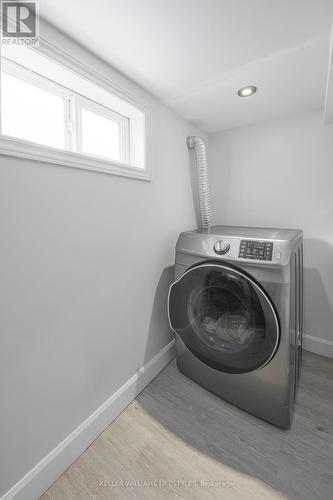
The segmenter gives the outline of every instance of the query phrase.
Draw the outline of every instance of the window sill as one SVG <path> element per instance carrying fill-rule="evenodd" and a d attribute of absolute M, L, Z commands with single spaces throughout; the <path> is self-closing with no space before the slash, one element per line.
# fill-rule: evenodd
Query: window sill
<path fill-rule="evenodd" d="M 125 165 L 116 161 L 110 161 L 99 158 L 65 150 L 35 144 L 27 141 L 21 140 L 7 136 L 0 136 L 0 156 L 6 156 L 20 158 L 63 166 L 75 168 L 114 175 L 148 181 L 152 180 L 147 170 L 132 166 Z"/>

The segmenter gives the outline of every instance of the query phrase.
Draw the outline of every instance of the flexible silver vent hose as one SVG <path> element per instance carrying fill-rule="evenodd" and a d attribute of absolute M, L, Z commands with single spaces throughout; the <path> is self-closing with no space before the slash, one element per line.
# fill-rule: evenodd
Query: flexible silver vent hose
<path fill-rule="evenodd" d="M 200 224 L 200 229 L 208 229 L 212 227 L 213 223 L 213 218 L 210 194 L 208 179 L 208 169 L 206 145 L 203 139 L 198 136 L 187 136 L 187 145 L 189 149 L 194 150 L 195 155 L 196 173 L 196 182 L 198 193 L 199 214 Z"/>

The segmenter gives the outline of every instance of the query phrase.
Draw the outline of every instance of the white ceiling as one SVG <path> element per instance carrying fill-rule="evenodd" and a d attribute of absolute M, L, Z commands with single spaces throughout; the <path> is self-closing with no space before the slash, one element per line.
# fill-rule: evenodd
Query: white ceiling
<path fill-rule="evenodd" d="M 209 133 L 324 106 L 330 39 L 330 32 L 333 0 L 96 0 L 92 2 L 87 0 L 41 0 L 41 13 L 47 20 L 140 84 L 170 106 L 187 119 L 196 123 Z M 254 97 L 240 99 L 236 93 L 238 88 L 248 84 L 257 84 L 259 91 Z"/>

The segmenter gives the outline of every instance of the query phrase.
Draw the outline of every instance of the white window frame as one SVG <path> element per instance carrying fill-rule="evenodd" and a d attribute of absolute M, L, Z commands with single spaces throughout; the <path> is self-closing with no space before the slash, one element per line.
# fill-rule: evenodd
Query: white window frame
<path fill-rule="evenodd" d="M 70 114 L 69 105 L 70 105 L 69 98 L 70 93 L 69 90 L 51 81 L 46 78 L 31 71 L 9 60 L 3 58 L 1 62 L 1 70 L 10 75 L 18 79 L 55 95 L 63 99 L 64 103 L 64 114 L 63 118 L 64 124 L 64 145 L 67 150 L 71 150 L 70 130 L 68 126 Z M 25 140 L 14 136 L 7 136 L 2 133 L 2 124 L 0 120 L 0 127 L 1 137 L 12 138 L 19 141 Z M 2 121 L 2 116 L 1 114 L 0 119 Z M 41 145 L 37 143 L 31 143 L 34 144 Z"/>
<path fill-rule="evenodd" d="M 24 158 L 44 162 L 128 177 L 151 181 L 151 177 L 147 167 L 146 154 L 147 128 L 146 118 L 146 107 L 131 98 L 127 98 L 126 92 L 122 96 L 118 89 L 112 87 L 112 82 L 104 79 L 99 74 L 92 71 L 73 59 L 74 69 L 70 68 L 67 59 L 64 64 L 60 61 L 64 55 L 53 47 L 50 56 L 33 48 L 28 50 L 32 53 L 36 52 L 44 58 L 49 58 L 51 64 L 59 66 L 59 73 L 70 72 L 76 80 L 80 79 L 80 83 L 83 89 L 93 86 L 94 95 L 101 100 L 96 101 L 69 88 L 60 83 L 54 81 L 38 71 L 38 63 L 37 70 L 30 71 L 24 65 L 24 55 L 22 49 L 18 52 L 19 57 L 5 62 L 5 69 L 10 74 L 51 92 L 64 98 L 65 104 L 65 145 L 66 149 L 53 148 L 17 138 L 4 135 L 0 133 L 0 155 Z M 113 160 L 83 153 L 79 141 L 81 130 L 77 127 L 81 124 L 78 110 L 81 105 L 85 108 L 120 123 L 121 141 L 123 148 L 121 152 L 121 161 Z M 129 111 L 129 116 L 124 116 L 105 105 L 118 99 L 120 110 Z M 141 126 L 141 140 L 135 133 Z M 73 127 L 73 117 L 76 122 L 75 131 Z M 54 52 L 57 57 L 53 58 Z M 134 114 L 130 115 L 132 109 Z"/>
<path fill-rule="evenodd" d="M 76 151 L 82 154 L 97 157 L 94 155 L 90 155 L 89 153 L 83 152 L 82 143 L 82 127 L 81 112 L 82 108 L 97 114 L 98 115 L 111 120 L 119 124 L 120 138 L 120 161 L 126 164 L 129 164 L 129 120 L 128 118 L 97 103 L 84 97 L 73 94 L 71 96 L 72 109 L 75 114 L 75 120 L 76 124 L 75 131 L 76 131 L 75 138 Z"/>

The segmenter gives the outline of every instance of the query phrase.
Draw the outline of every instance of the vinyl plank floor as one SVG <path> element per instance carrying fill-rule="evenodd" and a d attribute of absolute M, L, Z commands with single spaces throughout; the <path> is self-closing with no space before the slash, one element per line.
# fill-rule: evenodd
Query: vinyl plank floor
<path fill-rule="evenodd" d="M 333 497 L 333 360 L 305 352 L 294 420 L 290 430 L 284 431 L 270 425 L 217 398 L 179 373 L 174 362 L 170 363 L 50 488 L 40 500 L 73 500 L 180 499 L 206 500 L 213 499 L 241 500 L 276 499 L 327 500 Z"/>

